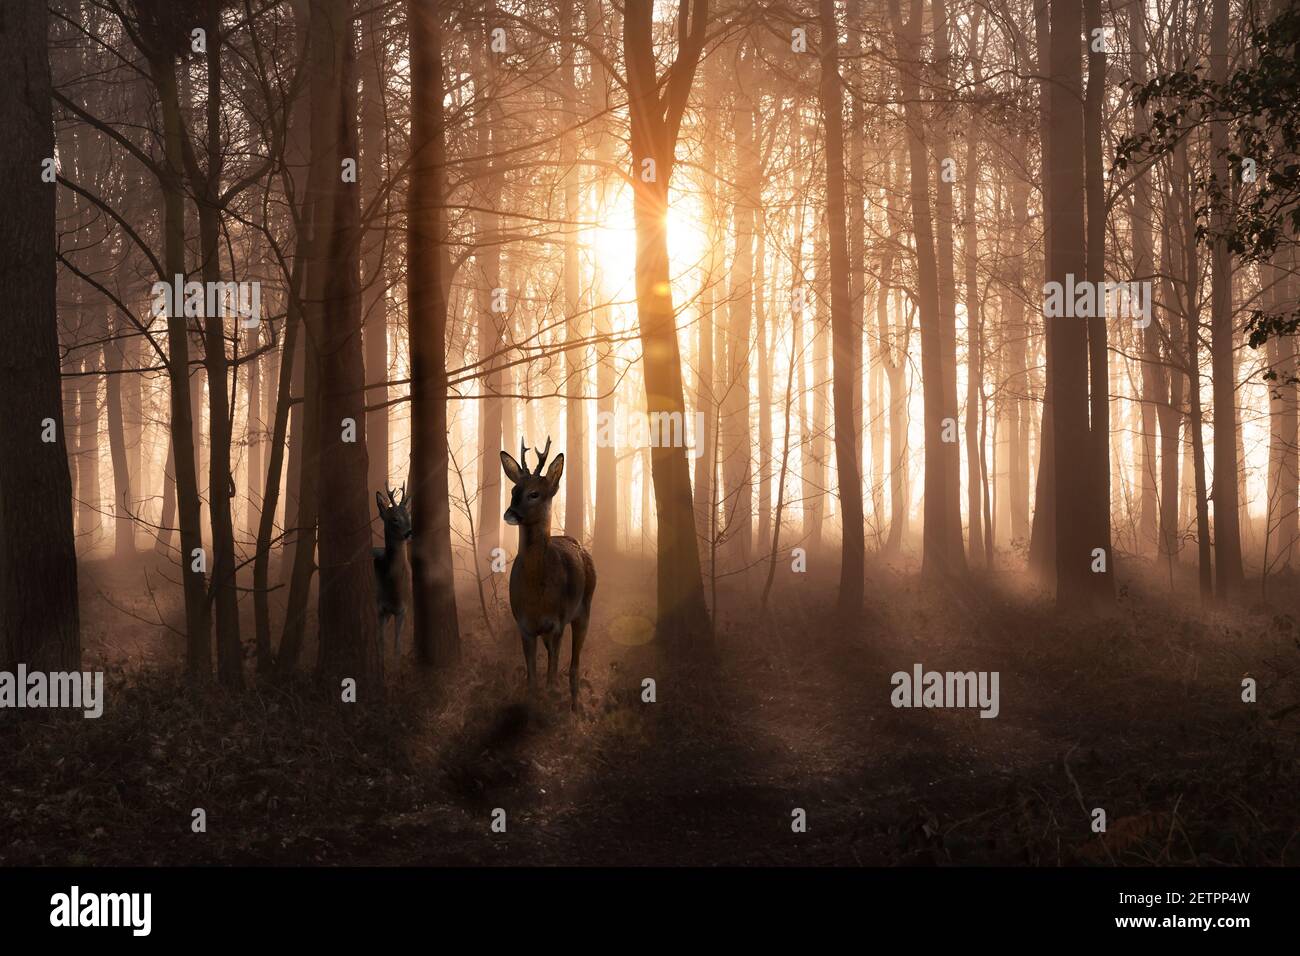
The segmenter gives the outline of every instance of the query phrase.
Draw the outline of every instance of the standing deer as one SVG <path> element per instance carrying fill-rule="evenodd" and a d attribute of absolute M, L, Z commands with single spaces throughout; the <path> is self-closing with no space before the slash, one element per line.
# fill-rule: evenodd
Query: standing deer
<path fill-rule="evenodd" d="M 593 593 L 596 585 L 595 566 L 589 553 L 572 537 L 550 535 L 551 504 L 560 484 L 565 456 L 559 453 L 543 477 L 542 473 L 551 445 L 549 437 L 533 472 L 529 472 L 526 463 L 527 446 L 521 442 L 521 455 L 518 463 L 505 451 L 500 452 L 503 470 L 514 486 L 504 518 L 507 524 L 519 527 L 519 549 L 511 571 L 509 591 L 511 608 L 521 634 L 530 695 L 536 688 L 536 644 L 541 636 L 548 653 L 547 686 L 554 687 L 561 641 L 565 627 L 572 625 L 572 653 L 569 677 L 572 710 L 578 711 L 579 658 L 588 627 Z"/>
<path fill-rule="evenodd" d="M 412 537 L 413 527 L 407 505 L 407 493 L 403 482 L 400 502 L 392 489 L 387 491 L 387 506 L 381 493 L 375 492 L 379 514 L 384 525 L 385 547 L 372 549 L 375 576 L 380 640 L 382 645 L 385 621 L 389 616 L 395 620 L 394 640 L 395 650 L 400 659 L 400 639 L 406 614 L 411 598 L 411 574 L 406 552 L 406 541 Z"/>

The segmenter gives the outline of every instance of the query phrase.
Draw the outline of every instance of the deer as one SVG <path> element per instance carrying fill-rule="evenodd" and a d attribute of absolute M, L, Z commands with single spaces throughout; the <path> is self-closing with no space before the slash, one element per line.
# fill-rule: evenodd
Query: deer
<path fill-rule="evenodd" d="M 572 711 L 579 711 L 578 693 L 580 656 L 588 628 L 597 575 L 591 555 L 572 537 L 551 535 L 551 504 L 558 490 L 564 467 L 564 453 L 558 454 L 543 476 L 542 472 L 552 445 L 549 437 L 533 471 L 529 471 L 526 460 L 528 448 L 522 441 L 519 462 L 503 450 L 500 457 L 505 474 L 513 485 L 508 509 L 503 513 L 506 524 L 519 527 L 519 547 L 511 569 L 509 585 L 510 606 L 521 636 L 530 697 L 536 694 L 536 647 L 539 636 L 548 652 L 547 687 L 554 687 L 561 643 L 565 627 L 572 627 L 572 645 L 569 678 Z"/>
<path fill-rule="evenodd" d="M 400 659 L 400 640 L 407 610 L 411 600 L 411 574 L 406 552 L 406 542 L 413 536 L 413 527 L 408 507 L 406 487 L 403 482 L 399 500 L 394 490 L 386 489 L 387 505 L 381 492 L 375 492 L 379 515 L 384 525 L 384 548 L 372 548 L 378 610 L 379 635 L 382 647 L 385 623 L 388 618 L 395 620 L 394 645 L 396 654 Z"/>

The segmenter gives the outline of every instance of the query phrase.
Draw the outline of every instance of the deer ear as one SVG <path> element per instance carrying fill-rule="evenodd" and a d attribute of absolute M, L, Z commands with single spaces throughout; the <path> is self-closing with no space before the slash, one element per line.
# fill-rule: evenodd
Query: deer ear
<path fill-rule="evenodd" d="M 546 474 L 546 478 L 550 486 L 551 495 L 555 493 L 558 489 L 560 479 L 563 473 L 564 465 L 564 454 L 560 453 L 552 462 L 548 468 Z"/>
<path fill-rule="evenodd" d="M 502 466 L 506 475 L 512 483 L 518 484 L 523 476 L 522 466 L 510 455 L 503 450 L 500 454 Z"/>
<path fill-rule="evenodd" d="M 387 510 L 381 493 L 377 491 L 375 495 L 379 513 L 381 520 L 386 520 L 387 514 Z"/>

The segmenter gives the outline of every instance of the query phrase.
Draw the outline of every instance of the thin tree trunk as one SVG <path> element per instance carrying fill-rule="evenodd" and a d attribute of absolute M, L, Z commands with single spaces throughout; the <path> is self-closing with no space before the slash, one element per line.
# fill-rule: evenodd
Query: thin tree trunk
<path fill-rule="evenodd" d="M 576 168 L 576 132 L 567 129 L 561 138 L 561 166 L 564 179 L 564 203 L 565 227 L 563 276 L 566 344 L 563 378 L 566 401 L 565 413 L 566 449 L 564 526 L 566 534 L 581 542 L 585 539 L 584 503 L 586 499 L 585 407 L 587 347 L 572 345 L 583 340 L 585 322 L 581 316 L 581 274 L 577 233 L 581 215 L 578 172 Z M 561 51 L 562 81 L 565 99 L 562 115 L 567 126 L 570 117 L 581 113 L 581 105 L 576 86 L 574 46 L 571 39 L 574 28 L 574 0 L 562 0 L 560 8 L 560 33 L 565 39 Z"/>
<path fill-rule="evenodd" d="M 120 318 L 113 322 L 103 347 L 102 361 L 105 372 L 106 410 L 113 478 L 114 550 L 117 559 L 128 559 L 134 555 L 134 523 L 130 514 L 133 504 L 124 415 L 122 388 L 123 380 L 129 376 L 134 378 L 135 373 L 124 373 L 125 324 Z"/>
<path fill-rule="evenodd" d="M 181 543 L 180 561 L 186 621 L 187 673 L 191 681 L 203 684 L 211 679 L 211 619 L 208 605 L 206 576 L 195 561 L 202 552 L 200 501 L 196 468 L 188 341 L 190 330 L 186 317 L 173 307 L 167 318 L 168 364 L 171 412 L 170 429 Z M 164 202 L 164 280 L 171 281 L 185 274 L 185 221 L 181 155 L 183 130 L 174 63 L 169 53 L 151 57 L 149 70 L 159 95 L 164 127 L 164 174 L 161 182 Z"/>
<path fill-rule="evenodd" d="M 831 320 L 833 341 L 833 382 L 837 483 L 842 529 L 841 570 L 837 611 L 848 620 L 862 613 L 865 579 L 865 551 L 862 488 L 854 399 L 854 378 L 860 380 L 859 368 L 854 362 L 854 341 L 861 342 L 861 331 L 853 325 L 850 299 L 848 245 L 845 217 L 845 182 L 842 97 L 838 61 L 838 38 L 834 0 L 820 0 L 821 42 L 820 100 L 826 131 L 827 182 L 827 212 L 830 250 Z"/>
<path fill-rule="evenodd" d="M 227 391 L 229 374 L 222 309 L 204 318 L 204 361 L 207 372 L 209 417 L 209 471 L 208 496 L 213 555 L 211 582 L 215 614 L 218 678 L 224 686 L 235 689 L 243 686 L 232 507 L 234 492 L 231 468 L 232 421 L 230 397 Z M 222 178 L 221 107 L 221 70 L 220 45 L 215 39 L 221 30 L 218 0 L 207 0 L 205 25 L 214 42 L 207 46 L 206 142 L 208 167 L 204 181 L 190 181 L 198 198 L 201 274 L 210 289 L 221 280 L 219 252 L 221 213 L 218 197 Z"/>
<path fill-rule="evenodd" d="M 911 13 L 906 27 L 902 24 L 898 0 L 889 0 L 890 15 L 900 60 L 900 84 L 903 96 L 909 158 L 911 202 L 917 265 L 917 301 L 920 315 L 921 361 L 925 437 L 924 516 L 922 576 L 932 581 L 964 571 L 965 562 L 960 539 L 959 506 L 956 496 L 956 443 L 943 440 L 946 421 L 955 421 L 955 370 L 948 390 L 946 334 L 946 317 L 941 308 L 939 265 L 936 256 L 929 183 L 929 158 L 924 138 L 925 121 L 920 112 L 919 64 L 924 0 L 911 0 Z M 939 22 L 946 20 L 941 4 L 935 6 Z"/>
<path fill-rule="evenodd" d="M 1087 547 L 1090 556 L 1089 573 L 1096 600 L 1104 604 L 1114 600 L 1114 561 L 1111 543 L 1110 394 L 1109 356 L 1107 345 L 1107 317 L 1101 308 L 1087 320 L 1087 337 L 1089 373 L 1091 508 Z M 1088 78 L 1084 106 L 1085 192 L 1086 204 L 1086 278 L 1099 291 L 1105 280 L 1106 205 L 1102 133 L 1106 62 L 1105 46 L 1095 41 L 1096 31 L 1102 29 L 1101 0 L 1085 0 L 1085 24 L 1088 38 Z M 1099 550 L 1103 560 L 1096 558 Z"/>
<path fill-rule="evenodd" d="M 940 395 L 941 419 L 954 424 L 953 440 L 937 442 L 933 458 L 927 448 L 926 464 L 927 486 L 926 550 L 923 559 L 923 574 L 928 563 L 930 574 L 965 572 L 966 561 L 963 549 L 960 498 L 960 446 L 954 430 L 958 415 L 956 358 L 956 301 L 953 182 L 954 176 L 939 175 L 936 182 L 934 211 L 935 223 L 935 248 L 938 282 L 938 342 L 941 356 L 936 395 Z M 932 0 L 934 61 L 940 88 L 950 86 L 951 60 L 950 27 L 946 0 Z M 941 165 L 956 158 L 952 155 L 946 116 L 932 117 L 934 153 Z M 939 470 L 934 487 L 940 494 L 933 510 L 928 506 L 931 494 L 929 479 L 932 470 Z M 930 527 L 932 517 L 940 526 L 932 534 Z M 920 30 L 920 16 L 913 28 Z"/>
<path fill-rule="evenodd" d="M 733 206 L 734 257 L 729 268 L 729 299 L 722 443 L 722 477 L 726 488 L 721 496 L 728 534 L 724 560 L 729 557 L 738 568 L 747 565 L 752 549 L 752 480 L 753 434 L 750 424 L 750 344 L 755 295 L 754 262 L 755 229 L 760 201 L 761 175 L 757 125 L 758 73 L 753 64 L 758 51 L 744 41 L 736 46 L 737 76 L 734 115 L 736 185 Z"/>
<path fill-rule="evenodd" d="M 979 154 L 980 116 L 973 111 L 969 121 L 963 201 L 964 236 L 963 241 L 967 326 L 967 373 L 965 431 L 967 458 L 968 557 L 973 565 L 984 564 L 987 547 L 983 522 L 983 482 L 984 456 L 980 412 L 984 372 L 981 337 L 982 305 L 978 282 L 978 239 L 976 198 L 979 187 Z M 978 50 L 981 8 L 976 7 L 971 17 L 969 43 L 974 85 L 977 89 L 982 83 L 982 65 Z M 992 537 L 993 529 L 988 527 L 987 534 Z"/>
<path fill-rule="evenodd" d="M 363 233 L 362 255 L 363 259 L 362 297 L 366 403 L 376 407 L 364 416 L 369 468 L 367 483 L 371 490 L 388 489 L 390 480 L 389 465 L 390 431 L 389 426 L 388 351 L 387 280 L 384 252 L 396 248 L 389 236 L 388 201 L 384 198 L 381 211 L 373 210 L 374 217 Z M 384 97 L 384 85 L 387 75 L 384 38 L 384 6 L 376 5 L 363 15 L 363 28 L 361 125 L 363 208 L 371 209 L 384 182 L 387 147 L 387 120 Z"/>
<path fill-rule="evenodd" d="M 1218 237 L 1211 242 L 1211 290 L 1212 378 L 1214 441 L 1213 454 L 1214 551 L 1217 596 L 1226 601 L 1241 597 L 1244 587 L 1239 510 L 1236 404 L 1232 286 L 1232 258 L 1227 239 L 1221 237 L 1226 228 L 1228 215 L 1221 204 L 1215 204 L 1213 231 Z M 1213 78 L 1220 83 L 1227 81 L 1228 0 L 1213 0 L 1210 36 L 1210 64 Z M 1227 203 L 1232 191 L 1226 120 L 1217 117 L 1210 124 L 1211 165 Z"/>

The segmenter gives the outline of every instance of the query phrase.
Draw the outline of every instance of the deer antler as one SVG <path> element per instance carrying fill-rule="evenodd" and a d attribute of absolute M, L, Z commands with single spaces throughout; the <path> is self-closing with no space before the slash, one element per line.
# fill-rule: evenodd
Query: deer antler
<path fill-rule="evenodd" d="M 526 462 L 526 452 L 529 450 L 525 443 L 525 439 L 521 436 L 521 451 L 519 461 L 519 463 L 524 472 L 527 473 L 528 469 Z"/>
<path fill-rule="evenodd" d="M 386 487 L 386 494 L 389 500 L 390 505 L 394 506 L 398 505 L 395 499 L 395 491 Z"/>
<path fill-rule="evenodd" d="M 535 475 L 540 475 L 548 457 L 551 444 L 551 438 L 548 436 L 545 448 L 540 454 L 537 466 L 533 473 Z"/>
<path fill-rule="evenodd" d="M 399 502 L 399 506 L 405 506 L 407 500 L 406 483 L 404 480 L 401 489 L 401 501 Z"/>

